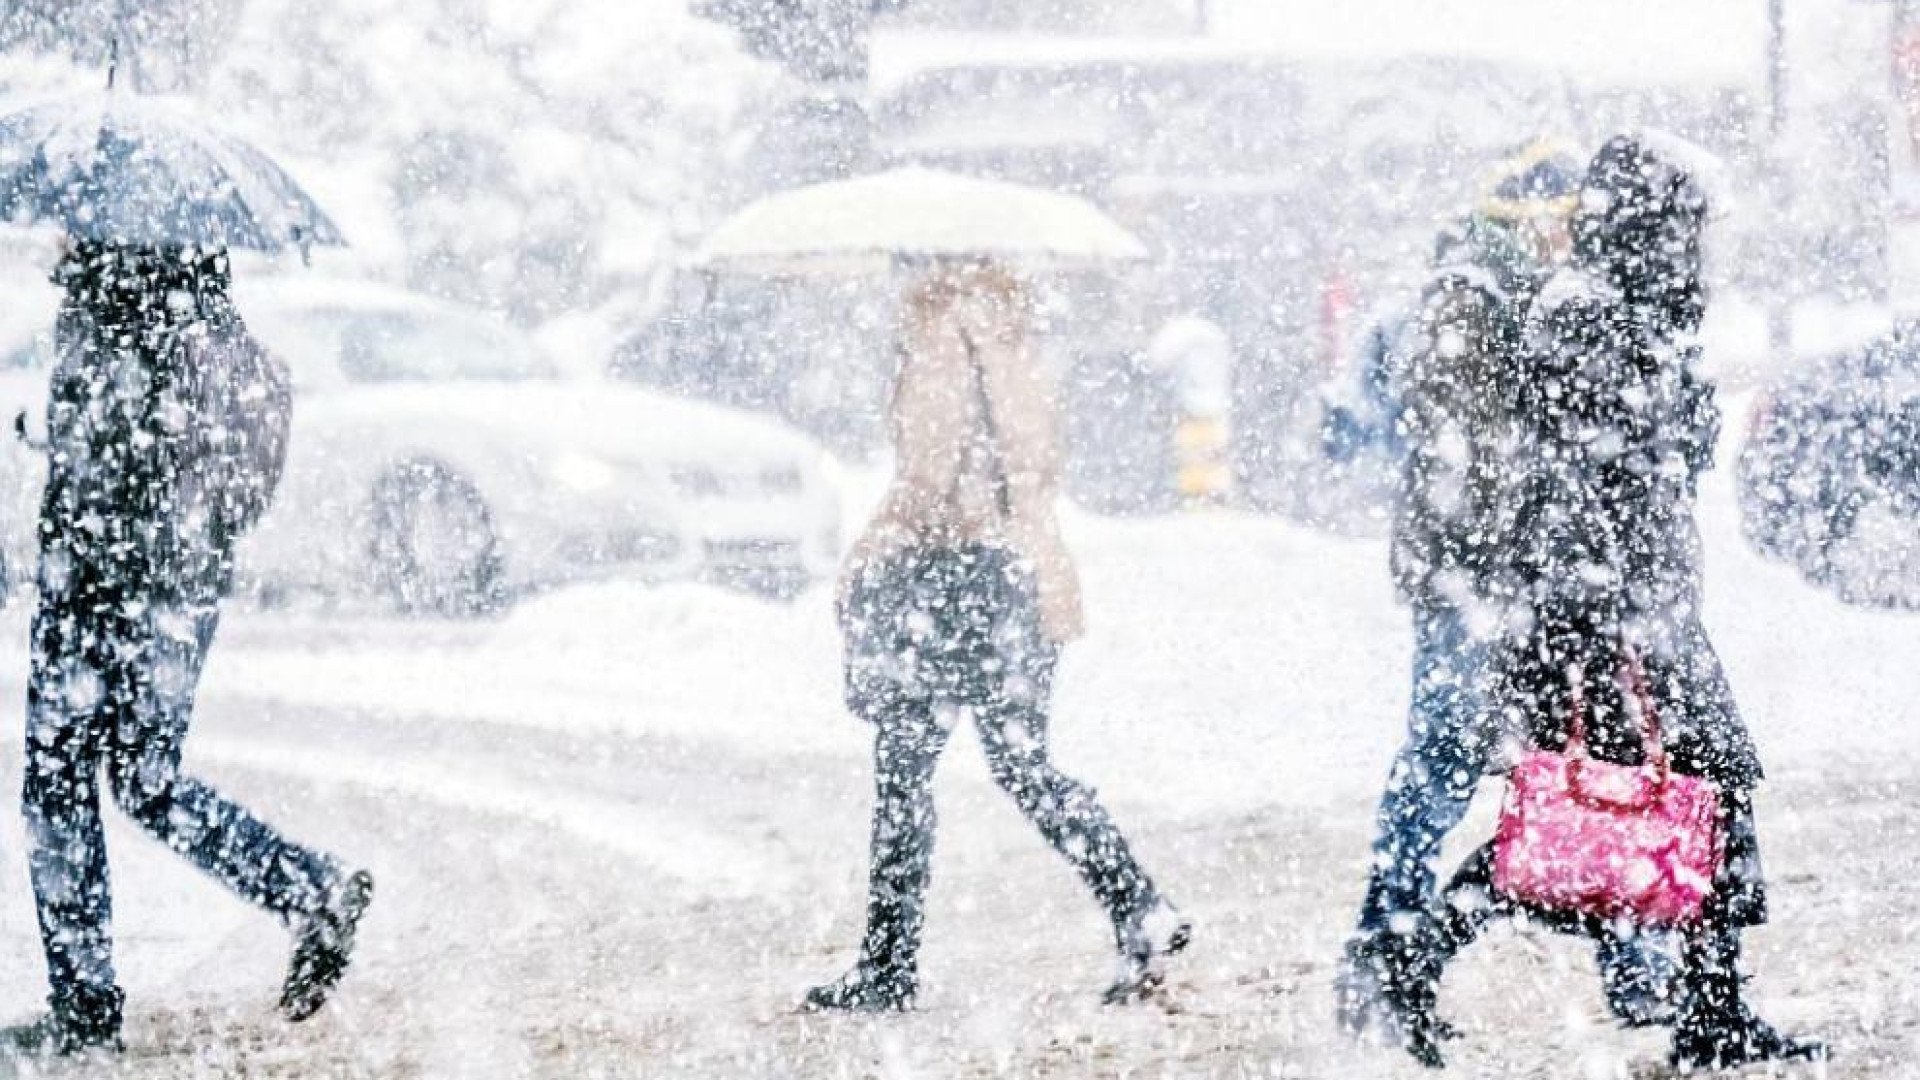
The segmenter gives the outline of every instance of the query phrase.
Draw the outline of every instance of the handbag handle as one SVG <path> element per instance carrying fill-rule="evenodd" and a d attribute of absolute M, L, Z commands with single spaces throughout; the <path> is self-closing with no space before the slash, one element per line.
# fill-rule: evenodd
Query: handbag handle
<path fill-rule="evenodd" d="M 1585 722 L 1584 671 L 1577 663 L 1569 671 L 1572 693 L 1572 713 L 1567 751 L 1568 757 L 1567 775 L 1570 795 L 1587 805 L 1617 806 L 1637 810 L 1652 805 L 1671 778 L 1671 762 L 1665 748 L 1657 712 L 1646 678 L 1644 666 L 1637 651 L 1626 645 L 1623 667 L 1628 691 L 1638 702 L 1642 719 L 1642 747 L 1646 762 L 1656 773 L 1646 798 L 1638 801 L 1607 799 L 1592 795 L 1583 784 L 1584 769 L 1592 760 L 1587 748 Z"/>

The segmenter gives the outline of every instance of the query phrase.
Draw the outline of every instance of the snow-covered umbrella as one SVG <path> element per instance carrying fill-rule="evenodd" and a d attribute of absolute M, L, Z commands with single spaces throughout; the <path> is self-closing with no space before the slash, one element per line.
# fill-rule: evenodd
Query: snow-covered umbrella
<path fill-rule="evenodd" d="M 0 117 L 0 217 L 17 222 L 53 222 L 76 238 L 139 245 L 253 249 L 267 252 L 345 243 L 338 229 L 309 195 L 276 163 L 245 141 L 199 122 L 186 104 L 170 99 L 111 92 L 54 100 Z"/>
<path fill-rule="evenodd" d="M 1081 198 L 1006 182 L 978 179 L 925 168 L 909 167 L 852 179 L 805 187 L 769 196 L 744 208 L 713 231 L 696 256 L 708 268 L 774 272 L 883 266 L 898 258 L 990 258 L 1023 265 L 1053 267 L 1108 263 L 1143 259 L 1148 252 L 1139 239 L 1093 204 Z"/>

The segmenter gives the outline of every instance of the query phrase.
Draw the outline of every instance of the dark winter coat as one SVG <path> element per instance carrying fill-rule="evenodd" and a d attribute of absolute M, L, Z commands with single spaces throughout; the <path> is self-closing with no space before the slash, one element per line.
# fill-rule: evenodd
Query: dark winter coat
<path fill-rule="evenodd" d="M 1610 677 L 1620 669 L 1623 641 L 1642 656 L 1674 768 L 1741 789 L 1760 779 L 1761 767 L 1701 618 L 1701 543 L 1695 520 L 1696 477 L 1709 465 L 1719 422 L 1711 386 L 1698 375 L 1698 347 L 1692 342 L 1706 304 L 1699 276 L 1699 233 L 1705 219 L 1705 201 L 1686 172 L 1631 139 L 1609 142 L 1594 162 L 1576 229 L 1574 268 L 1551 281 L 1536 301 L 1529 326 L 1528 377 L 1515 384 L 1522 428 L 1512 500 L 1518 515 L 1504 557 L 1505 590 L 1527 616 L 1500 665 L 1506 697 L 1542 744 L 1559 745 L 1566 738 L 1569 664 L 1588 672 L 1595 743 L 1603 756 L 1636 761 L 1639 736 L 1621 708 Z"/>
<path fill-rule="evenodd" d="M 1486 599 L 1500 540 L 1509 527 L 1504 499 L 1511 446 L 1515 373 L 1522 360 L 1524 317 L 1548 269 L 1530 258 L 1505 224 L 1475 217 L 1441 239 L 1433 278 L 1424 291 L 1415 326 L 1392 373 L 1391 389 L 1398 406 L 1398 434 L 1403 450 L 1392 532 L 1391 569 L 1401 598 L 1412 605 L 1465 607 Z"/>
<path fill-rule="evenodd" d="M 50 595 L 72 597 L 83 610 L 91 596 L 103 605 L 123 598 L 201 602 L 217 599 L 230 584 L 234 543 L 263 513 L 283 467 L 290 416 L 290 388 L 284 369 L 254 343 L 226 296 L 224 260 L 183 259 L 178 254 L 90 246 L 71 255 L 61 274 L 68 291 L 55 327 L 58 356 L 48 389 L 49 475 L 41 510 L 42 589 Z"/>

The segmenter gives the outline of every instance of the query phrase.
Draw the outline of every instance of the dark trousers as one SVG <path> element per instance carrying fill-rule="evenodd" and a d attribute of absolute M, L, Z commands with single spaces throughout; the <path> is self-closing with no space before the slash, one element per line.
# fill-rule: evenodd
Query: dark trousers
<path fill-rule="evenodd" d="M 959 705 L 875 687 L 855 697 L 854 709 L 875 726 L 875 795 L 867 934 L 863 946 L 864 959 L 886 970 L 913 971 L 920 942 L 935 830 L 933 774 L 953 728 L 969 715 L 982 740 L 992 777 L 1054 849 L 1071 863 L 1114 921 L 1117 932 L 1158 900 L 1154 887 L 1093 789 L 1059 771 L 1050 760 L 1047 743 L 1048 708 L 1057 652 L 1049 647 L 1040 656 L 1021 659 L 977 705 Z"/>
<path fill-rule="evenodd" d="M 254 903 L 290 921 L 321 906 L 340 874 L 331 858 L 288 842 L 252 814 L 181 771 L 180 757 L 202 668 L 217 624 L 217 602 L 174 603 L 92 596 L 83 601 L 62 595 L 44 596 L 34 620 L 23 799 L 28 828 L 30 869 L 55 1004 L 117 997 L 110 928 L 112 902 L 100 801 L 102 777 L 116 804 L 148 833 Z"/>

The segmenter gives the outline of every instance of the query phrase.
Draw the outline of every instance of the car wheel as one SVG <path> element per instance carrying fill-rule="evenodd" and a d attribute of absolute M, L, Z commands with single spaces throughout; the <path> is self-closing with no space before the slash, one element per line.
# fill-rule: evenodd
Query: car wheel
<path fill-rule="evenodd" d="M 491 513 L 477 489 L 468 481 L 434 462 L 419 462 L 402 466 L 379 480 L 373 493 L 373 554 L 375 575 L 383 590 L 404 614 L 469 618 L 498 611 L 504 606 L 503 561 Z"/>

